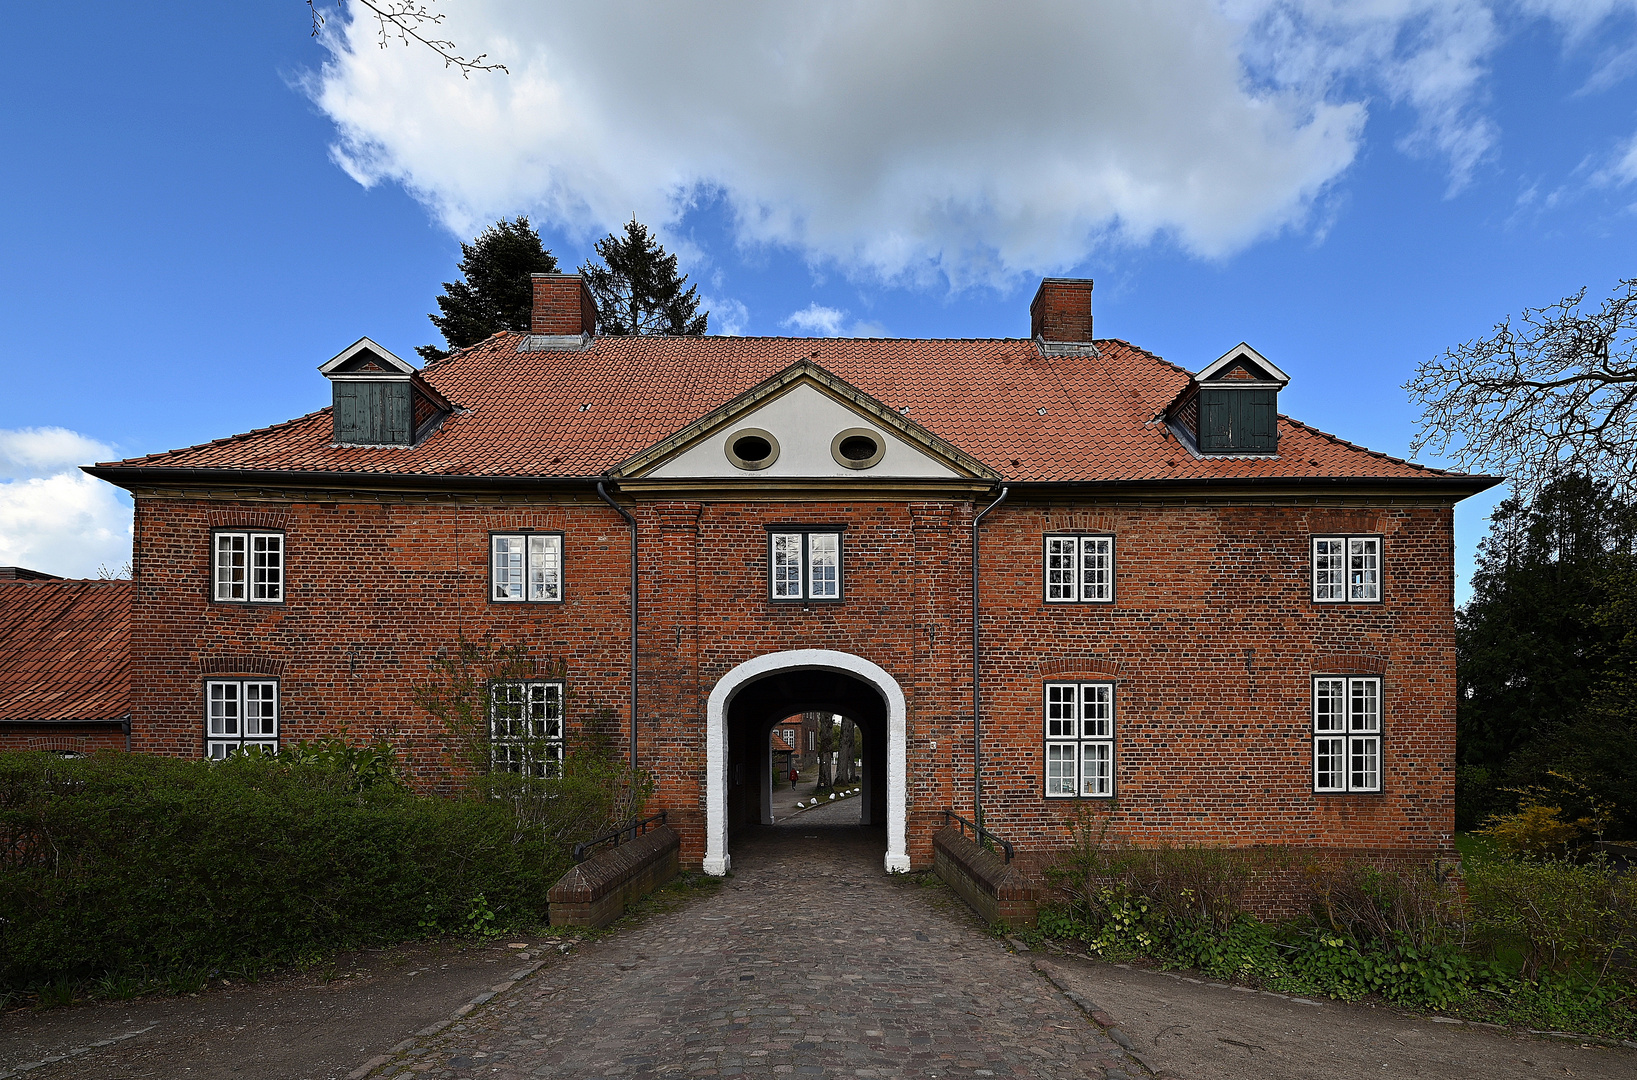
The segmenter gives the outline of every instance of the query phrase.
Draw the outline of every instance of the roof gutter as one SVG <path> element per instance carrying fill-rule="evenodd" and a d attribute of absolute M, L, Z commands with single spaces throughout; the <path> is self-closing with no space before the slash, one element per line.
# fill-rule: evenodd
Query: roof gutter
<path fill-rule="evenodd" d="M 604 483 L 599 480 L 595 486 L 597 495 L 623 518 L 630 528 L 630 575 L 629 636 L 630 640 L 629 685 L 630 716 L 629 723 L 629 756 L 631 768 L 636 769 L 638 762 L 637 730 L 638 726 L 638 560 L 638 528 L 634 516 L 610 497 Z"/>
<path fill-rule="evenodd" d="M 1022 494 L 1110 492 L 1159 492 L 1199 488 L 1226 491 L 1234 490 L 1257 491 L 1274 488 L 1319 492 L 1338 492 L 1352 489 L 1458 494 L 1465 498 L 1506 482 L 1507 478 L 1482 475 L 1458 475 L 1443 477 L 1311 477 L 1289 476 L 1206 477 L 1163 479 L 1072 480 L 1054 481 L 1012 481 L 1008 483 Z"/>
<path fill-rule="evenodd" d="M 980 636 L 980 551 L 979 528 L 984 518 L 1008 499 L 1011 487 L 1003 485 L 994 501 L 974 517 L 971 528 L 972 596 L 972 672 L 973 740 L 974 757 L 973 766 L 974 820 L 980 829 L 985 826 L 982 805 L 982 772 Z"/>

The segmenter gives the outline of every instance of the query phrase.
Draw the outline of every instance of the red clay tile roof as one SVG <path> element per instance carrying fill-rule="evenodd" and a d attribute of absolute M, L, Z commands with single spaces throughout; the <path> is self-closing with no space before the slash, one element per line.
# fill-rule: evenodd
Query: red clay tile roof
<path fill-rule="evenodd" d="M 54 580 L 0 582 L 0 721 L 87 721 L 123 719 L 130 713 L 129 629 L 133 583 L 127 580 Z"/>
<path fill-rule="evenodd" d="M 330 410 L 208 444 L 116 463 L 124 466 L 476 476 L 593 477 L 805 357 L 1016 481 L 1225 479 L 1257 477 L 1456 478 L 1455 474 L 1369 451 L 1282 416 L 1278 459 L 1196 459 L 1152 419 L 1185 387 L 1190 373 L 1121 340 L 1101 340 L 1095 354 L 1047 355 L 1030 339 L 834 339 L 731 337 L 599 337 L 583 351 L 519 353 L 520 334 L 504 333 L 425 368 L 425 379 L 463 409 L 415 447 L 345 448 L 333 447 Z"/>

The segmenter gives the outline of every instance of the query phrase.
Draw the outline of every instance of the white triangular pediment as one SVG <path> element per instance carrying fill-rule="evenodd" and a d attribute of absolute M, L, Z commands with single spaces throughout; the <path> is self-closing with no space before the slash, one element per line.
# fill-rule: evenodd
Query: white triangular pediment
<path fill-rule="evenodd" d="M 821 479 L 826 478 L 955 479 L 966 475 L 894 432 L 876 418 L 827 393 L 812 381 L 803 381 L 737 415 L 640 475 L 655 479 Z M 729 450 L 746 433 L 771 435 L 777 450 L 770 465 L 747 469 Z M 841 464 L 838 441 L 858 435 L 879 440 L 880 459 L 862 469 Z"/>

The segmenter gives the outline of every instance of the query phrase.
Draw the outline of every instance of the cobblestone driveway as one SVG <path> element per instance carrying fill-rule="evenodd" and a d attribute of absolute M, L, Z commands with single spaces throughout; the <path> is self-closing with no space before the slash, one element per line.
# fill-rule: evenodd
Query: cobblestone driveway
<path fill-rule="evenodd" d="M 475 1078 L 632 1076 L 1089 1077 L 1147 1075 L 1023 958 L 985 935 L 951 893 L 882 874 L 882 831 L 804 824 L 800 818 L 733 843 L 733 875 L 717 895 L 582 948 L 497 997 L 437 1035 L 424 1039 L 372 1075 Z"/>

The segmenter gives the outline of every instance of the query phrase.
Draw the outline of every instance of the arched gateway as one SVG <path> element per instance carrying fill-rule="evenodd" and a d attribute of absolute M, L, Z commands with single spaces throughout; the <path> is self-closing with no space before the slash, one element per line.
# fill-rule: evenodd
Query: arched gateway
<path fill-rule="evenodd" d="M 828 696 L 855 686 L 872 692 L 880 698 L 878 713 L 884 721 L 887 846 L 884 868 L 891 873 L 910 870 L 906 841 L 907 795 L 906 702 L 898 682 L 881 667 L 861 657 L 837 651 L 809 649 L 765 654 L 738 665 L 719 680 L 708 698 L 706 741 L 706 847 L 703 870 L 719 877 L 729 870 L 728 837 L 729 730 L 736 706 L 751 707 L 766 686 L 777 706 L 763 708 L 768 723 L 798 710 L 835 708 Z M 760 725 L 762 749 L 766 747 L 766 732 Z M 828 680 L 821 678 L 827 673 L 840 678 Z M 866 776 L 873 773 L 866 761 Z"/>

